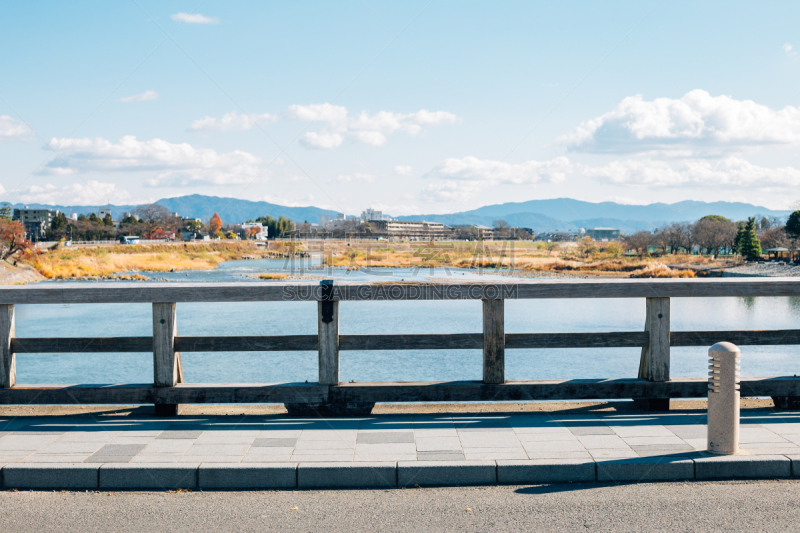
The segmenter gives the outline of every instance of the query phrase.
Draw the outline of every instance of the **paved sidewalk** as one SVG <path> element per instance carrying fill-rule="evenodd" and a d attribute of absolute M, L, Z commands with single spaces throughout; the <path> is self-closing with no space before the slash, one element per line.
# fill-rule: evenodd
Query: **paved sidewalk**
<path fill-rule="evenodd" d="M 704 452 L 706 445 L 705 415 L 678 413 L 651 414 L 621 413 L 574 415 L 557 414 L 376 416 L 356 419 L 302 419 L 277 416 L 192 416 L 163 419 L 129 416 L 0 418 L 0 464 L 5 488 L 148 488 L 240 488 L 441 485 L 609 480 L 632 481 L 661 479 L 768 478 L 800 475 L 800 413 L 760 411 L 742 414 L 740 437 L 742 453 L 734 457 L 711 456 Z"/>

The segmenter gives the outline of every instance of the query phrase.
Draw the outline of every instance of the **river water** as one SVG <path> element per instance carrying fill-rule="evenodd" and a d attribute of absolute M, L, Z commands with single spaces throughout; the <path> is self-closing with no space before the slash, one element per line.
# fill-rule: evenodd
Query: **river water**
<path fill-rule="evenodd" d="M 378 301 L 340 303 L 340 334 L 480 333 L 482 326 L 481 301 Z M 644 327 L 645 299 L 568 299 L 562 300 L 506 300 L 506 333 L 543 332 L 640 331 Z M 178 333 L 191 336 L 316 334 L 316 302 L 267 302 L 255 303 L 178 304 Z M 151 304 L 98 304 L 94 305 L 18 305 L 15 334 L 20 337 L 152 336 Z M 481 350 L 470 350 L 378 351 L 341 352 L 341 381 L 398 381 L 481 380 Z M 673 298 L 671 304 L 672 330 L 796 329 L 800 318 L 800 298 Z M 292 382 L 317 380 L 317 352 L 182 353 L 183 370 L 188 383 Z M 116 383 L 152 383 L 152 353 L 126 354 L 18 354 L 17 371 L 19 384 Z M 641 349 L 637 348 L 506 350 L 506 379 L 636 378 Z M 447 279 L 462 280 L 496 280 L 499 276 L 458 269 L 443 270 L 377 269 L 348 272 L 344 269 L 318 270 L 318 260 L 306 260 L 294 264 L 279 260 L 230 261 L 213 271 L 196 271 L 145 275 L 177 281 L 257 281 L 257 273 L 297 271 L 325 278 L 360 281 Z M 741 376 L 795 375 L 800 369 L 800 346 L 743 346 Z M 707 373 L 707 347 L 672 348 L 672 377 L 705 377 Z"/>

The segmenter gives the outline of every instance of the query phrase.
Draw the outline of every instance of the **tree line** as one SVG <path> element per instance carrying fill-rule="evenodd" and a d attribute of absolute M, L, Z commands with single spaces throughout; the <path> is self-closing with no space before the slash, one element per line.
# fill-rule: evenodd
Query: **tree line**
<path fill-rule="evenodd" d="M 800 211 L 794 211 L 785 223 L 780 218 L 750 217 L 746 221 L 734 222 L 724 217 L 717 215 L 706 216 L 693 223 L 672 223 L 653 232 L 641 231 L 624 237 L 623 242 L 628 249 L 636 251 L 640 255 L 644 255 L 652 248 L 661 253 L 691 252 L 696 249 L 709 254 L 736 253 L 750 259 L 760 258 L 764 249 L 783 247 L 789 249 L 792 258 L 800 244 Z M 758 235 L 758 230 L 762 230 L 761 236 Z"/>

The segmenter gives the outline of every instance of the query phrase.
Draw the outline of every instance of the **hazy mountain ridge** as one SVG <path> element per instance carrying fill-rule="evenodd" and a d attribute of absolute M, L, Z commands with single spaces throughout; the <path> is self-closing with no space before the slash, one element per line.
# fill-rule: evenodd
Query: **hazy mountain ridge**
<path fill-rule="evenodd" d="M 746 203 L 685 201 L 673 204 L 657 203 L 646 205 L 630 205 L 611 202 L 594 203 L 566 198 L 514 202 L 485 206 L 473 210 L 455 213 L 399 216 L 398 220 L 422 220 L 450 225 L 465 224 L 493 225 L 494 221 L 502 219 L 514 226 L 532 228 L 537 232 L 550 231 L 575 231 L 581 228 L 608 227 L 618 228 L 625 233 L 654 229 L 672 222 L 690 222 L 710 214 L 718 214 L 736 221 L 755 215 L 786 217 L 790 211 L 777 211 Z M 183 216 L 207 220 L 217 211 L 224 222 L 233 223 L 268 215 L 274 217 L 284 216 L 295 221 L 317 223 L 322 215 L 335 218 L 337 212 L 312 206 L 294 207 L 239 199 L 200 195 L 190 195 L 163 199 L 156 202 Z M 108 206 L 58 206 L 38 204 L 25 204 L 32 208 L 57 209 L 67 213 L 87 214 Z M 112 205 L 111 209 L 115 218 L 127 211 L 133 211 L 137 205 Z M 16 209 L 23 204 L 13 204 Z"/>

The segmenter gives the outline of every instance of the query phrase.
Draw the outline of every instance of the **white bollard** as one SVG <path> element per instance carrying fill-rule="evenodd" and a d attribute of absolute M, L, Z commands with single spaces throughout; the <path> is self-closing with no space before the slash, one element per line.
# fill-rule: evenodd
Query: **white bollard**
<path fill-rule="evenodd" d="M 739 365 L 740 350 L 736 345 L 726 342 L 714 344 L 709 350 L 709 381 L 707 423 L 708 427 L 707 444 L 708 453 L 731 455 L 738 453 L 740 404 Z"/>

